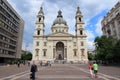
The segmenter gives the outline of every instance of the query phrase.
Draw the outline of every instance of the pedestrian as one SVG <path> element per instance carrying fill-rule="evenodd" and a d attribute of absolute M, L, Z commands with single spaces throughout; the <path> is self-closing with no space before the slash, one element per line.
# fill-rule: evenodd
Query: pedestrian
<path fill-rule="evenodd" d="M 18 60 L 17 66 L 20 67 L 20 62 Z"/>
<path fill-rule="evenodd" d="M 30 62 L 28 60 L 28 66 L 30 66 Z"/>
<path fill-rule="evenodd" d="M 51 61 L 48 61 L 48 64 L 51 68 Z"/>
<path fill-rule="evenodd" d="M 33 80 L 35 80 L 35 72 L 37 72 L 37 66 L 33 60 L 33 65 L 32 63 L 31 68 L 30 72 L 31 70 L 30 78 Z"/>
<path fill-rule="evenodd" d="M 42 66 L 42 61 L 40 61 L 40 66 Z"/>
<path fill-rule="evenodd" d="M 49 62 L 50 68 L 52 66 L 51 61 Z"/>
<path fill-rule="evenodd" d="M 94 75 L 96 79 L 98 76 L 98 65 L 95 61 L 93 64 Z"/>
<path fill-rule="evenodd" d="M 93 78 L 93 67 L 91 62 L 88 67 L 90 72 L 91 77 Z"/>

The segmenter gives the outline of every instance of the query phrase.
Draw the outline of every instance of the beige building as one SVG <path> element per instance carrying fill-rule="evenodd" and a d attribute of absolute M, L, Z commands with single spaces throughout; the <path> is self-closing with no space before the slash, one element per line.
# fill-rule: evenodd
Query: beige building
<path fill-rule="evenodd" d="M 76 35 L 73 35 L 68 32 L 69 28 L 66 21 L 64 19 L 62 15 L 62 13 L 59 9 L 57 17 L 54 21 L 51 28 L 52 33 L 47 35 L 44 35 L 44 30 L 45 26 L 44 19 L 45 19 L 42 7 L 41 7 L 39 12 L 38 13 L 36 21 L 36 25 L 34 33 L 34 39 L 33 52 L 33 56 L 32 60 L 41 61 L 45 60 L 48 61 L 52 61 L 52 62 L 56 61 L 77 62 L 87 62 L 88 60 L 87 54 L 86 41 L 86 37 L 87 37 L 85 32 L 84 25 L 83 17 L 79 8 L 79 6 L 77 9 L 75 18 L 76 20 L 75 27 L 76 25 Z"/>
<path fill-rule="evenodd" d="M 112 36 L 118 39 L 120 39 L 120 1 L 107 13 L 106 17 L 105 15 L 101 23 L 102 25 L 103 36 L 104 35 L 108 36 L 106 37 Z"/>
<path fill-rule="evenodd" d="M 20 58 L 21 50 L 22 42 L 23 30 L 24 26 L 24 22 L 18 14 L 12 7 L 8 2 L 7 0 L 0 0 L 0 63 L 2 63 L 8 60 L 9 59 Z"/>

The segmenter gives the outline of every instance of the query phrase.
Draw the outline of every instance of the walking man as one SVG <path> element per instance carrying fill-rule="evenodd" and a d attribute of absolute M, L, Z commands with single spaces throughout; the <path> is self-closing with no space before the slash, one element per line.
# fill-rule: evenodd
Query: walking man
<path fill-rule="evenodd" d="M 98 74 L 98 65 L 95 61 L 93 64 L 94 75 L 96 79 L 98 76 L 97 72 Z"/>
<path fill-rule="evenodd" d="M 35 72 L 37 72 L 37 66 L 33 60 L 33 64 L 31 66 L 31 75 L 30 76 L 32 77 L 29 77 L 33 80 L 35 80 Z"/>

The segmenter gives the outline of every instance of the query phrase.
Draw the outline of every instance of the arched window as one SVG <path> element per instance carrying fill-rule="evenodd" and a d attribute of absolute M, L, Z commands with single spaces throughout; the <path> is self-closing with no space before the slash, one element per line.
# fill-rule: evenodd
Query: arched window
<path fill-rule="evenodd" d="M 79 18 L 80 23 L 81 22 L 81 18 Z"/>
<path fill-rule="evenodd" d="M 41 20 L 41 18 L 39 18 L 39 23 Z"/>
<path fill-rule="evenodd" d="M 81 31 L 80 29 L 80 35 L 84 34 L 83 33 L 82 29 Z"/>
<path fill-rule="evenodd" d="M 40 30 L 38 30 L 37 33 L 37 35 L 40 35 Z"/>

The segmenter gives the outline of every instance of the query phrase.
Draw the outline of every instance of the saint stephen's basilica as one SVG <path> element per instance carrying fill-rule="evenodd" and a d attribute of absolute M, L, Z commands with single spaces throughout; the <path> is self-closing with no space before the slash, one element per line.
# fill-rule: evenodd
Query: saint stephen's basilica
<path fill-rule="evenodd" d="M 44 35 L 44 31 L 45 26 L 44 19 L 45 19 L 44 12 L 43 8 L 41 7 L 39 12 L 38 13 L 36 20 L 36 21 L 33 39 L 33 55 L 32 60 L 37 61 L 53 61 L 51 62 L 60 61 L 64 61 L 69 63 L 70 62 L 82 62 L 87 63 L 88 61 L 87 51 L 86 44 L 86 37 L 87 37 L 85 32 L 84 25 L 83 16 L 79 8 L 80 7 L 77 7 L 75 19 L 76 20 L 75 25 L 75 35 L 69 33 L 68 30 L 69 28 L 66 21 L 64 19 L 62 13 L 63 12 L 59 10 L 56 18 L 53 22 L 51 29 L 52 34 Z"/>

